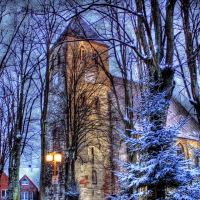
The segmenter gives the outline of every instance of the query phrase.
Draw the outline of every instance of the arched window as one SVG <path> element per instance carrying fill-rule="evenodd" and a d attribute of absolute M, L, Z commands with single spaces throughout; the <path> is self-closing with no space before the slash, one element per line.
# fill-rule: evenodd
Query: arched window
<path fill-rule="evenodd" d="M 184 149 L 181 143 L 180 142 L 177 146 L 177 155 L 181 155 L 180 154 L 184 153 Z"/>
<path fill-rule="evenodd" d="M 97 172 L 94 170 L 92 170 L 92 184 L 97 184 Z"/>

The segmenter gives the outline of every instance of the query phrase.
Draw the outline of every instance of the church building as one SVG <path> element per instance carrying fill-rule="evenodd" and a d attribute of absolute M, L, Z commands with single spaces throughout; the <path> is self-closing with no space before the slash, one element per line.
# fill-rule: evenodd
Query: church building
<path fill-rule="evenodd" d="M 111 104 L 112 94 L 110 83 L 106 74 L 109 69 L 108 54 L 109 47 L 103 42 L 95 31 L 80 16 L 72 20 L 67 27 L 52 49 L 50 60 L 50 69 L 49 73 L 50 79 L 50 84 L 47 129 L 47 147 L 46 151 L 49 153 L 58 153 L 62 155 L 62 161 L 56 164 L 56 169 L 52 172 L 52 164 L 47 164 L 46 185 L 46 200 L 55 199 L 63 200 L 68 196 L 79 196 L 79 200 L 105 200 L 107 194 L 112 194 L 117 191 L 116 180 L 112 170 L 117 170 L 112 160 L 115 158 L 122 160 L 126 160 L 126 149 L 124 143 L 118 140 L 116 127 L 123 127 L 118 116 L 114 112 L 115 105 Z M 200 128 L 197 122 L 192 118 L 184 127 L 176 145 L 181 146 L 180 150 L 186 152 L 187 159 L 192 156 L 188 149 L 188 144 L 192 144 L 198 148 L 198 143 L 194 138 L 187 136 L 187 133 L 195 132 L 200 134 Z M 170 106 L 167 123 L 172 125 L 188 115 L 188 113 L 177 100 L 173 99 Z M 119 96 L 119 102 L 123 102 L 123 92 L 121 78 L 114 78 Z M 52 181 L 52 175 L 54 176 L 55 182 Z M 137 87 L 132 90 L 136 93 Z M 195 163 L 199 162 L 197 157 Z"/>
<path fill-rule="evenodd" d="M 60 199 L 64 199 L 65 196 L 73 194 L 64 191 L 72 191 L 80 193 L 80 199 L 89 200 L 100 200 L 105 199 L 105 195 L 110 193 L 111 189 L 111 170 L 110 165 L 111 161 L 110 152 L 110 131 L 108 99 L 109 83 L 103 69 L 108 70 L 108 46 L 98 40 L 98 36 L 82 18 L 78 17 L 71 21 L 62 35 L 53 48 L 50 60 L 51 65 L 50 72 L 50 90 L 49 97 L 48 120 L 47 152 L 58 152 L 62 154 L 63 158 L 61 163 L 57 165 L 58 184 L 52 186 L 51 179 L 51 165 L 49 165 L 49 174 L 46 181 L 47 185 L 46 192 L 47 199 L 52 199 L 53 195 Z M 93 40 L 88 40 L 85 38 L 93 38 Z"/>

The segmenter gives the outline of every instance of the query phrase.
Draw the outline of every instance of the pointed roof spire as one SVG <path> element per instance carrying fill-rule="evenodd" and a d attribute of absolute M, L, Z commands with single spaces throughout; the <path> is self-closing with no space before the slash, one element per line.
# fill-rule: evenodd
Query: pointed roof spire
<path fill-rule="evenodd" d="M 66 29 L 66 34 L 69 35 L 75 36 L 79 38 L 92 39 L 100 39 L 100 38 L 93 28 L 79 15 L 75 17 L 70 21 L 70 22 Z"/>

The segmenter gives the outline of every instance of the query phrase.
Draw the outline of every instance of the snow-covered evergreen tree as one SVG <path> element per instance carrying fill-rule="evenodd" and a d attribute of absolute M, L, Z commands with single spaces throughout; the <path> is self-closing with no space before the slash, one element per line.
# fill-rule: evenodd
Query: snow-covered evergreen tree
<path fill-rule="evenodd" d="M 140 126 L 139 130 L 130 130 L 132 136 L 128 138 L 127 134 L 121 133 L 120 134 L 129 151 L 133 154 L 137 156 L 137 163 L 116 161 L 120 168 L 120 170 L 116 172 L 118 178 L 119 192 L 115 197 L 111 197 L 111 199 L 135 200 L 138 199 L 169 199 L 178 200 L 182 199 L 187 200 L 194 199 L 200 199 L 200 191 L 199 193 L 200 186 L 196 180 L 198 174 L 196 169 L 192 169 L 190 160 L 185 160 L 183 154 L 177 154 L 178 149 L 175 145 L 175 139 L 177 136 L 179 130 L 187 121 L 187 119 L 174 126 L 166 127 L 163 121 L 165 121 L 166 111 L 165 109 L 170 102 L 165 100 L 165 93 L 160 93 L 156 95 L 150 95 L 148 92 L 142 95 L 142 99 L 140 101 L 140 106 L 137 108 L 130 108 L 130 112 L 133 112 L 137 119 L 139 120 Z"/>

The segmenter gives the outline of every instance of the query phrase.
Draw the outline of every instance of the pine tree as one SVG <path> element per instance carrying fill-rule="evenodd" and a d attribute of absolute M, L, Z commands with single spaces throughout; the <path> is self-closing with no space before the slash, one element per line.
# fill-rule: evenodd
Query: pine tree
<path fill-rule="evenodd" d="M 171 199 L 178 200 L 182 199 L 186 200 L 193 199 L 200 199 L 199 185 L 196 181 L 197 171 L 191 168 L 191 164 L 189 160 L 185 160 L 183 154 L 177 154 L 178 149 L 175 144 L 178 131 L 187 122 L 187 118 L 175 126 L 167 127 L 162 123 L 165 120 L 162 119 L 165 115 L 166 104 L 171 103 L 165 100 L 165 93 L 160 93 L 156 95 L 151 95 L 148 93 L 143 95 L 138 108 L 133 108 L 129 109 L 139 120 L 140 128 L 136 130 L 130 130 L 132 136 L 128 138 L 127 134 L 121 133 L 120 134 L 129 151 L 134 154 L 139 155 L 136 163 L 116 161 L 120 168 L 120 170 L 116 172 L 118 179 L 120 193 L 110 199 L 129 199 L 133 200 L 141 198 L 142 199 Z"/>

